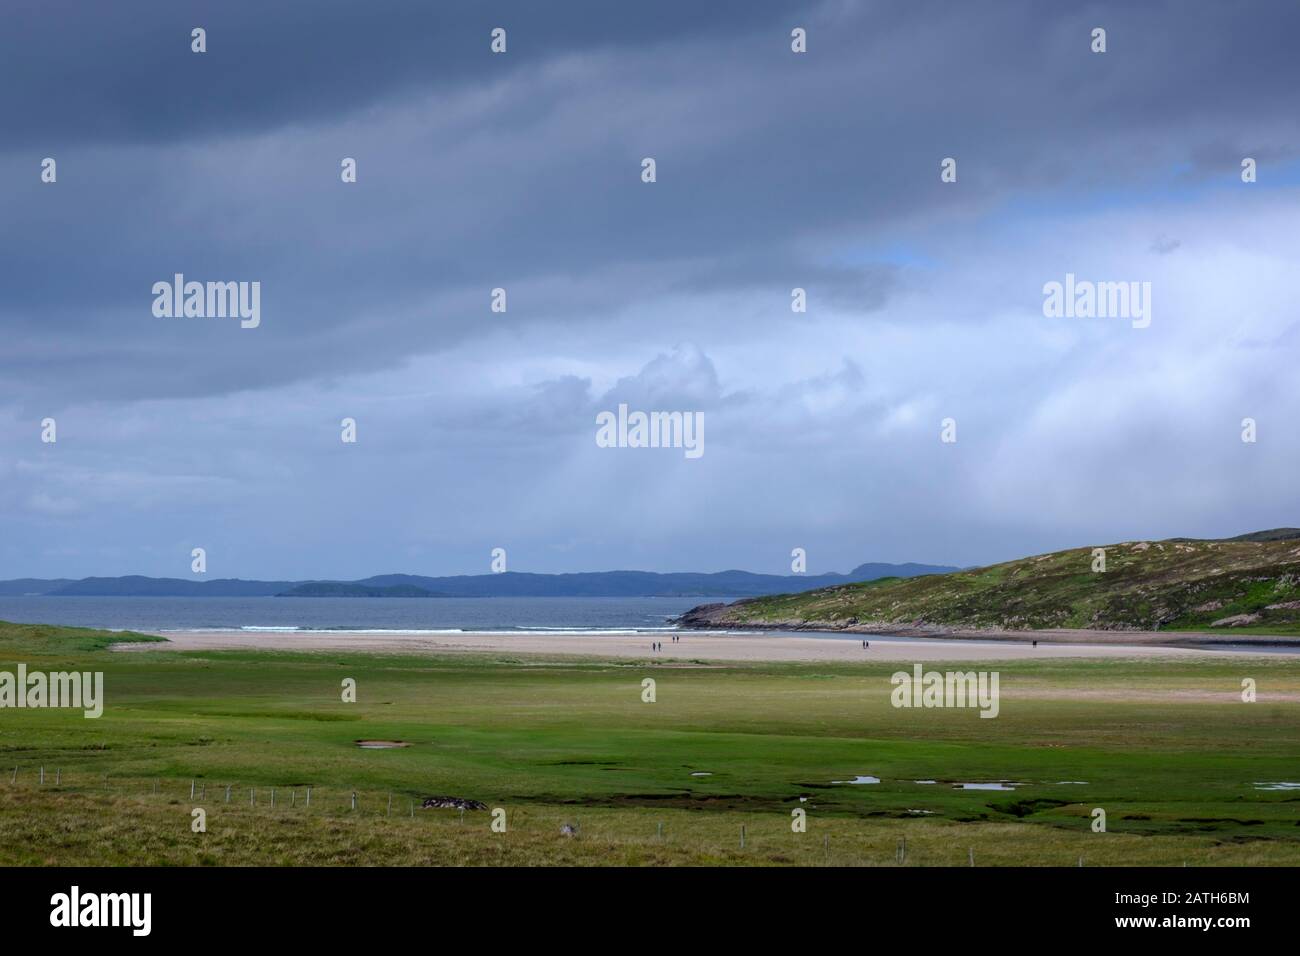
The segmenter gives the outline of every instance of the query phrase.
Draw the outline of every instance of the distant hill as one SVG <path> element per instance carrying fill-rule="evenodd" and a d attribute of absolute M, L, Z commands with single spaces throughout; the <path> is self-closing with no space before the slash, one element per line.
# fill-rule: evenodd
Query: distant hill
<path fill-rule="evenodd" d="M 422 588 L 410 585 L 397 585 L 385 587 L 366 586 L 358 583 L 346 582 L 311 582 L 298 585 L 276 595 L 278 597 L 385 597 L 408 598 L 431 598 L 441 596 Z"/>
<path fill-rule="evenodd" d="M 1155 542 L 1129 542 L 1105 546 L 1106 571 L 1093 572 L 1093 547 L 1077 548 L 939 576 L 885 579 L 705 606 L 691 610 L 680 621 L 687 627 L 749 626 L 876 631 L 908 629 L 1001 629 L 1087 628 L 1111 630 L 1207 630 L 1300 635 L 1300 530 L 1278 529 L 1221 540 L 1173 539 Z"/>
<path fill-rule="evenodd" d="M 231 597 L 270 596 L 294 586 L 297 582 L 267 582 L 236 579 L 193 580 L 169 578 L 157 578 L 132 575 L 121 577 L 92 577 L 60 584 L 40 593 L 59 596 L 142 596 Z"/>
<path fill-rule="evenodd" d="M 0 595 L 246 597 L 275 596 L 310 597 L 345 596 L 457 597 L 698 596 L 743 597 L 871 580 L 885 576 L 904 577 L 952 572 L 954 567 L 917 564 L 866 563 L 846 574 L 800 575 L 767 575 L 735 570 L 714 573 L 617 571 L 561 574 L 507 573 L 438 577 L 398 574 L 380 575 L 356 581 L 338 582 L 308 581 L 256 581 L 236 579 L 195 580 L 136 576 L 87 578 L 75 581 L 28 579 L 0 582 Z"/>
<path fill-rule="evenodd" d="M 1300 539 L 1300 529 L 1292 528 L 1282 528 L 1250 533 L 1227 539 L 1229 541 L 1279 541 Z"/>
<path fill-rule="evenodd" d="M 0 596 L 42 595 L 72 583 L 72 579 L 45 579 L 23 578 L 4 581 L 0 581 Z"/>

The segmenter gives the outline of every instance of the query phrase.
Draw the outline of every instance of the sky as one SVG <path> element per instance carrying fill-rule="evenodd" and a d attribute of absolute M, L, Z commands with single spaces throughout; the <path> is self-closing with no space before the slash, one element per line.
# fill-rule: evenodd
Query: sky
<path fill-rule="evenodd" d="M 805 548 L 809 573 L 845 571 L 867 560 L 977 565 L 1063 548 L 1177 536 L 1216 537 L 1299 523 L 1300 181 L 1300 6 L 1290 2 L 741 2 L 236 2 L 4 0 L 0 89 L 0 578 L 138 574 L 185 577 L 200 546 L 211 578 L 355 578 L 380 573 L 486 573 L 495 547 L 516 571 L 744 569 L 788 574 L 792 548 Z M 187 280 L 260 283 L 260 320 L 155 316 L 153 285 L 181 273 Z M 704 452 L 598 445 L 596 415 L 619 407 L 702 416 Z M 1045 283 L 1149 282 L 1149 319 L 1045 315 Z M 807 312 L 792 311 L 792 289 L 806 289 Z M 1256 182 L 1242 182 L 1242 159 L 1256 160 Z M 491 310 L 494 288 L 506 289 L 506 312 Z M 193 28 L 206 30 L 206 52 L 192 51 Z M 492 52 L 493 29 L 506 30 L 506 52 Z"/>

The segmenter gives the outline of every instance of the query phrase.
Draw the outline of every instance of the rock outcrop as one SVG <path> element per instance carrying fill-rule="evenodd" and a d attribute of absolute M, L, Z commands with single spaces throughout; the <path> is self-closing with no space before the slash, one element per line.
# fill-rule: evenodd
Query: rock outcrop
<path fill-rule="evenodd" d="M 424 799 L 421 806 L 422 809 L 441 808 L 449 808 L 467 810 L 488 810 L 487 805 L 479 801 L 463 798 L 448 796 L 431 796 Z"/>

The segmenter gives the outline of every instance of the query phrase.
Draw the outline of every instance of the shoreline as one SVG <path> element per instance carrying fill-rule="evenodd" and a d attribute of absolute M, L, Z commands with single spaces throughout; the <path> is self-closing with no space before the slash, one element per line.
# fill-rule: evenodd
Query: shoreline
<path fill-rule="evenodd" d="M 500 653 L 547 657 L 593 657 L 689 663 L 702 661 L 799 662 L 853 663 L 872 662 L 1029 660 L 1071 658 L 1194 658 L 1278 656 L 1277 652 L 1255 651 L 1248 647 L 1228 649 L 1170 645 L 1163 633 L 1159 642 L 1134 640 L 1134 632 L 1104 632 L 1106 640 L 1065 641 L 1068 632 L 1052 632 L 1052 638 L 1015 633 L 1014 637 L 992 637 L 985 632 L 945 637 L 900 635 L 862 637 L 870 646 L 846 637 L 758 633 L 739 634 L 697 630 L 633 634 L 615 631 L 523 632 L 379 633 L 359 631 L 295 631 L 278 632 L 218 631 L 149 631 L 168 643 L 115 644 L 114 652 L 245 650 L 440 654 L 447 653 Z M 663 643 L 662 651 L 651 651 L 652 642 Z"/>
<path fill-rule="evenodd" d="M 978 641 L 1024 643 L 1059 643 L 1097 645 L 1161 646 L 1190 648 L 1229 645 L 1253 645 L 1265 647 L 1290 647 L 1300 649 L 1300 636 L 1225 632 L 1120 630 L 1059 628 L 1028 630 L 965 628 L 936 625 L 857 625 L 846 627 L 834 627 L 825 622 L 802 624 L 779 622 L 774 625 L 752 625 L 728 624 L 731 628 L 845 635 L 878 636 L 882 639 L 896 637 L 918 640 Z M 684 631 L 707 633 L 710 629 L 685 626 Z"/>

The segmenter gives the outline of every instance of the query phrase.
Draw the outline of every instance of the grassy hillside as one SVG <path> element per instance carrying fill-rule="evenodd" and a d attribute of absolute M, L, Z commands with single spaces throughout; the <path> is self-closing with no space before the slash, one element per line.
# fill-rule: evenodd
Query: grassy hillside
<path fill-rule="evenodd" d="M 892 579 L 747 600 L 691 615 L 686 623 L 698 625 L 753 625 L 871 629 L 893 626 L 937 626 L 1003 629 L 1079 628 L 1130 630 L 1174 629 L 1300 635 L 1300 532 L 1284 529 L 1220 541 L 1177 540 L 1113 544 L 1105 548 L 1106 571 L 1093 572 L 1093 547 L 1078 548 L 955 573 L 910 579 Z"/>
<path fill-rule="evenodd" d="M 98 721 L 69 710 L 0 710 L 0 865 L 169 864 L 185 865 L 682 864 L 897 866 L 900 841 L 907 841 L 903 865 L 1049 865 L 1295 865 L 1300 862 L 1299 792 L 1280 788 L 1300 767 L 1300 661 L 1287 654 L 1262 659 L 1033 661 L 1002 665 L 1001 712 L 995 721 L 963 709 L 895 709 L 890 703 L 892 664 L 702 664 L 671 660 L 511 659 L 499 656 L 110 650 L 109 635 L 0 624 L 0 671 L 16 666 L 104 671 L 105 709 Z M 464 796 L 507 811 L 508 832 L 492 833 L 489 813 L 417 809 L 427 795 Z M 1014 791 L 958 790 L 958 782 L 1013 781 Z M 1258 703 L 1239 699 L 1243 674 L 1259 681 Z M 343 677 L 356 679 L 357 703 L 339 699 Z M 361 740 L 404 741 L 399 749 L 361 749 Z M 643 703 L 641 680 L 657 680 L 657 702 Z M 1097 806 L 1108 813 L 1107 833 L 1089 829 Z M 207 812 L 207 833 L 193 833 L 191 810 Z M 807 811 L 807 831 L 792 832 L 791 810 Z M 876 776 L 877 785 L 845 784 L 859 774 Z"/>
<path fill-rule="evenodd" d="M 16 654 L 23 658 L 38 658 L 48 656 L 103 650 L 119 643 L 148 643 L 165 642 L 165 638 L 128 631 L 109 631 L 96 629 L 39 624 L 11 623 L 0 620 L 0 663 Z"/>

